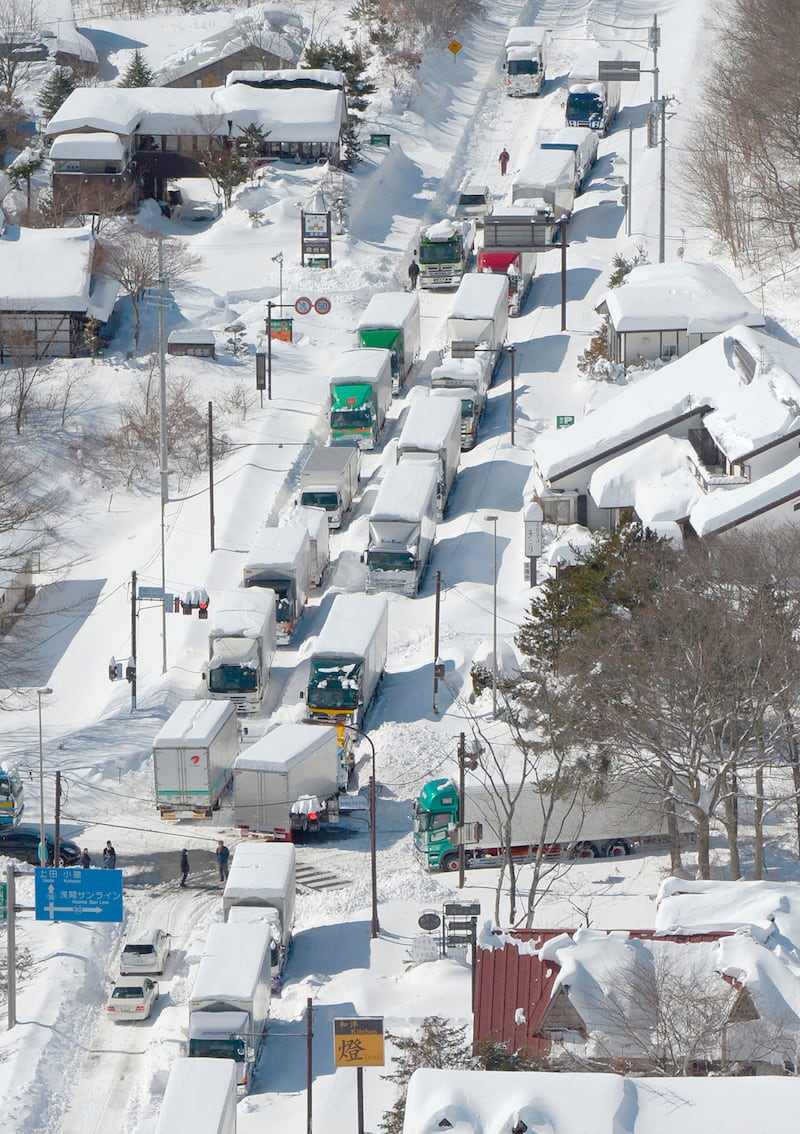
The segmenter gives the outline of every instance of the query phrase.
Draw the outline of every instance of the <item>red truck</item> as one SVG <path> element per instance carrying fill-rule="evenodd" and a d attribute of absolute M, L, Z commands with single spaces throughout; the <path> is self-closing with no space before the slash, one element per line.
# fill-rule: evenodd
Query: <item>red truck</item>
<path fill-rule="evenodd" d="M 507 275 L 508 285 L 509 316 L 514 317 L 520 315 L 528 291 L 531 285 L 536 263 L 536 253 L 530 252 L 498 251 L 481 249 L 478 254 L 478 271 Z"/>

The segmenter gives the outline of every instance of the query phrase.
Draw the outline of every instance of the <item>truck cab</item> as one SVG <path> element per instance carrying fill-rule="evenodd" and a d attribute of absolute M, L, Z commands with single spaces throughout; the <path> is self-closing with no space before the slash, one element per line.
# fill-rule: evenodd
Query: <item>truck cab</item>
<path fill-rule="evenodd" d="M 485 183 L 475 182 L 467 182 L 462 187 L 456 207 L 456 217 L 463 220 L 474 220 L 479 225 L 483 224 L 483 219 L 493 212 L 493 198 L 491 190 Z"/>
<path fill-rule="evenodd" d="M 17 768 L 12 765 L 0 764 L 0 828 L 10 828 L 17 825 L 24 811 L 23 792 L 23 786 Z"/>

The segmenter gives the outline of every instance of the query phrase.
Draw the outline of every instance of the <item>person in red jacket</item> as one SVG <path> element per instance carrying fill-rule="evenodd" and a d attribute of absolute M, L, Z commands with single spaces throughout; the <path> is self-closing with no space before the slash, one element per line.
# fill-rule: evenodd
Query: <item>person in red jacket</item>
<path fill-rule="evenodd" d="M 505 146 L 499 155 L 499 162 L 501 170 L 501 174 L 505 176 L 507 171 L 507 167 L 510 160 L 510 155 Z"/>

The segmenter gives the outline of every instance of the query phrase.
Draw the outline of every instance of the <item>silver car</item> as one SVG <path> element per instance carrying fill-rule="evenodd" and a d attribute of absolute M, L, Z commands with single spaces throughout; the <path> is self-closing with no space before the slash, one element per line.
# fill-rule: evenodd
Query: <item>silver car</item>
<path fill-rule="evenodd" d="M 120 971 L 121 975 L 162 974 L 171 950 L 171 936 L 163 930 L 158 929 L 139 933 L 128 934 L 120 958 Z"/>

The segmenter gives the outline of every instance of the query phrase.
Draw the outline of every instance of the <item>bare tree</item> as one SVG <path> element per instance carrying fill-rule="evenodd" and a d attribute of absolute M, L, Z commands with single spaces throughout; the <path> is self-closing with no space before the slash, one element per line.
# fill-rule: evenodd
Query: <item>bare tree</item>
<path fill-rule="evenodd" d="M 12 102 L 17 89 L 32 68 L 31 48 L 39 43 L 40 18 L 36 4 L 31 0 L 0 0 L 0 89 L 6 102 Z"/>

